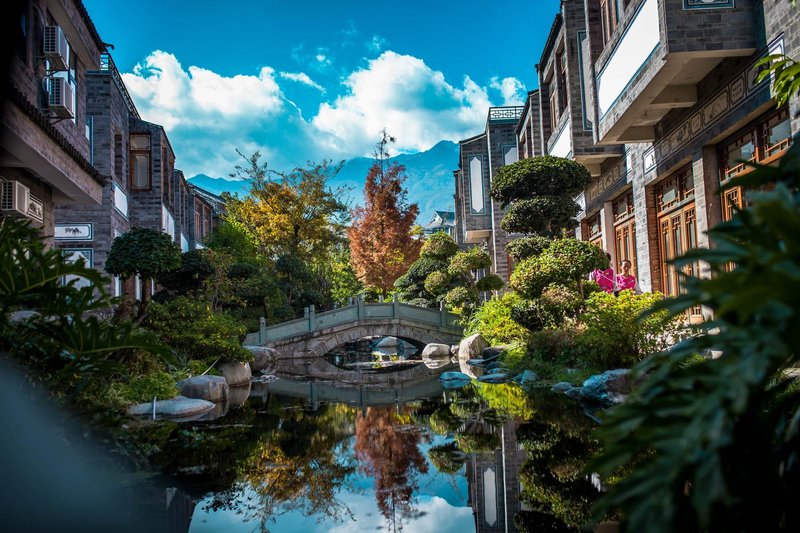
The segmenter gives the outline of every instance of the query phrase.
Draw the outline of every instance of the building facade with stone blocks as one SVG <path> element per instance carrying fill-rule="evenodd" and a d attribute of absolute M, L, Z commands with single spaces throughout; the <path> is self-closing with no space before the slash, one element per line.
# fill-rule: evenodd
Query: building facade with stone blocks
<path fill-rule="evenodd" d="M 769 79 L 759 82 L 757 61 L 769 54 L 782 53 L 796 57 L 800 52 L 800 12 L 787 2 L 764 2 L 756 0 L 587 0 L 580 2 L 564 0 L 556 34 L 565 31 L 565 47 L 579 43 L 579 79 L 569 76 L 571 54 L 567 56 L 568 113 L 574 113 L 575 92 L 582 95 L 589 130 L 582 134 L 594 147 L 581 147 L 574 128 L 570 156 L 583 163 L 591 170 L 594 179 L 578 200 L 582 208 L 579 237 L 596 243 L 611 254 L 615 270 L 625 258 L 633 263 L 641 288 L 676 296 L 681 290 L 681 277 L 668 261 L 691 248 L 710 246 L 706 231 L 746 204 L 745 192 L 738 187 L 719 193 L 721 183 L 750 170 L 742 161 L 772 164 L 786 151 L 800 125 L 800 100 L 794 96 L 786 107 L 777 108 Z M 547 120 L 563 106 L 557 98 L 550 98 L 548 79 L 550 57 L 540 65 L 543 147 L 547 154 L 559 141 L 548 140 Z M 580 4 L 584 11 L 584 32 L 563 30 Z M 598 169 L 578 154 L 607 149 Z M 706 275 L 698 264 L 683 268 L 687 274 Z M 703 309 L 697 308 L 690 311 L 690 320 L 703 320 Z M 558 56 L 558 36 L 552 46 Z"/>
<path fill-rule="evenodd" d="M 456 185 L 456 215 L 455 240 L 462 247 L 483 246 L 492 258 L 492 271 L 507 282 L 513 266 L 506 249 L 510 236 L 499 226 L 505 210 L 489 195 L 492 178 L 503 165 L 517 161 L 519 157 L 519 147 L 517 141 L 517 125 L 522 116 L 523 106 L 490 107 L 484 132 L 459 142 L 459 167 L 454 173 Z"/>
<path fill-rule="evenodd" d="M 542 140 L 540 118 L 541 109 L 538 89 L 528 92 L 519 122 L 517 124 L 516 133 L 519 150 L 518 156 L 520 160 L 542 155 Z"/>
<path fill-rule="evenodd" d="M 131 197 L 129 183 L 129 121 L 131 116 L 139 118 L 138 111 L 133 103 L 109 54 L 104 52 L 101 57 L 101 65 L 99 69 L 88 71 L 86 77 L 86 110 L 90 131 L 91 157 L 94 168 L 110 178 L 103 187 L 101 203 L 88 205 L 55 205 L 55 243 L 70 257 L 74 259 L 81 257 L 91 266 L 103 272 L 113 239 L 131 229 Z M 120 297 L 123 292 L 122 280 L 113 279 L 108 289 L 110 294 Z"/>
<path fill-rule="evenodd" d="M 0 119 L 0 215 L 25 218 L 41 230 L 44 238 L 51 243 L 54 233 L 54 204 L 97 205 L 101 203 L 108 176 L 92 165 L 91 117 L 87 111 L 87 72 L 100 68 L 101 55 L 105 47 L 82 3 L 74 0 L 34 0 L 5 14 L 19 19 L 4 93 L 6 97 Z"/>

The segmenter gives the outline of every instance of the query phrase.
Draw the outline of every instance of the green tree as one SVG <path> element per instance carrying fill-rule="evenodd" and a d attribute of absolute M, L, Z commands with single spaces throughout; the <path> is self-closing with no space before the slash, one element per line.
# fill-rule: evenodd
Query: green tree
<path fill-rule="evenodd" d="M 591 177 L 587 169 L 582 165 L 569 159 L 545 155 L 526 159 L 501 167 L 491 185 L 491 196 L 500 202 L 502 207 L 508 210 L 501 223 L 501 227 L 509 233 L 537 234 L 552 237 L 577 226 L 575 218 L 581 207 L 572 199 L 590 183 Z"/>
<path fill-rule="evenodd" d="M 181 264 L 181 251 L 168 234 L 158 230 L 147 228 L 134 227 L 129 231 L 114 239 L 106 261 L 105 268 L 107 273 L 127 279 L 133 276 L 138 276 L 142 279 L 143 285 L 141 304 L 142 313 L 146 307 L 149 297 L 148 285 L 153 283 L 154 278 L 180 268 Z"/>
<path fill-rule="evenodd" d="M 309 162 L 306 167 L 297 167 L 288 172 L 269 171 L 267 162 L 261 163 L 259 151 L 248 157 L 238 153 L 246 160 L 246 164 L 236 166 L 232 178 L 251 180 L 251 187 L 246 198 L 226 196 L 226 211 L 225 220 L 244 229 L 258 247 L 258 251 L 268 257 L 275 258 L 284 255 L 295 256 L 304 261 L 317 261 L 325 257 L 331 244 L 340 241 L 348 214 L 347 206 L 340 201 L 342 190 L 330 190 L 329 182 L 340 170 L 341 164 L 335 165 L 326 160 L 319 164 Z"/>

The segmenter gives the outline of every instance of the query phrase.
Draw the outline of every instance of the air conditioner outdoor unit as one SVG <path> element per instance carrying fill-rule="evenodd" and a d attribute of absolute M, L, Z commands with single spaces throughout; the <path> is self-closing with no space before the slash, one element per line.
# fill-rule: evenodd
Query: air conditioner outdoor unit
<path fill-rule="evenodd" d="M 55 77 L 50 79 L 49 86 L 49 96 L 48 100 L 50 111 L 55 115 L 61 118 L 74 118 L 73 99 L 73 88 L 65 78 Z"/>
<path fill-rule="evenodd" d="M 43 48 L 45 58 L 49 61 L 49 71 L 61 71 L 68 70 L 69 57 L 69 45 L 65 35 L 59 26 L 46 26 L 44 33 L 44 41 Z"/>
<path fill-rule="evenodd" d="M 30 189 L 18 181 L 12 180 L 0 181 L 2 195 L 0 195 L 0 210 L 4 215 L 23 216 L 28 217 L 28 208 L 30 201 Z"/>

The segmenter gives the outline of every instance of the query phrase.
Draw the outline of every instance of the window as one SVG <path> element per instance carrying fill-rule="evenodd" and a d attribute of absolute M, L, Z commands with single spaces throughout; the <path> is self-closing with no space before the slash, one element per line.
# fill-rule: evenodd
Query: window
<path fill-rule="evenodd" d="M 150 134 L 131 134 L 130 139 L 130 188 L 133 190 L 149 190 L 152 188 L 151 179 L 151 159 Z"/>
<path fill-rule="evenodd" d="M 788 108 L 783 108 L 759 120 L 723 144 L 719 152 L 720 183 L 724 184 L 731 178 L 747 173 L 754 167 L 747 164 L 754 161 L 761 164 L 772 164 L 783 155 L 791 143 L 791 129 Z M 736 209 L 740 209 L 746 205 L 745 193 L 741 186 L 726 189 L 722 194 L 722 218 L 726 221 L 731 219 Z"/>
<path fill-rule="evenodd" d="M 656 186 L 659 236 L 659 251 L 661 272 L 662 292 L 668 296 L 676 296 L 683 291 L 682 280 L 683 276 L 699 276 L 699 264 L 695 261 L 678 269 L 669 261 L 697 247 L 697 234 L 693 176 L 689 166 Z M 690 321 L 703 320 L 700 306 L 695 306 L 688 311 Z"/>
<path fill-rule="evenodd" d="M 563 114 L 568 104 L 568 96 L 566 76 L 566 67 L 567 63 L 566 54 L 566 45 L 564 45 L 564 49 L 557 56 L 558 87 L 559 115 Z"/>
<path fill-rule="evenodd" d="M 604 45 L 609 42 L 618 22 L 618 17 L 617 0 L 600 0 L 601 27 L 603 40 Z"/>
<path fill-rule="evenodd" d="M 602 232 L 601 217 L 599 212 L 597 214 L 587 219 L 587 226 L 589 241 L 592 243 L 597 245 L 602 248 Z"/>
<path fill-rule="evenodd" d="M 555 77 L 554 75 L 549 85 L 550 119 L 551 134 L 555 132 L 559 117 L 557 101 L 557 94 Z"/>
<path fill-rule="evenodd" d="M 196 241 L 202 240 L 202 208 L 200 203 L 196 198 L 195 201 L 194 224 L 194 236 Z"/>
<path fill-rule="evenodd" d="M 630 191 L 616 198 L 612 203 L 612 208 L 614 220 L 615 242 L 615 249 L 618 266 L 625 260 L 630 260 L 632 267 L 632 274 L 638 278 L 637 269 L 635 227 L 633 199 L 633 193 Z"/>
<path fill-rule="evenodd" d="M 93 121 L 93 117 L 88 115 L 87 116 L 85 122 L 85 132 L 86 138 L 89 144 L 89 160 L 90 164 L 94 164 L 94 144 Z"/>

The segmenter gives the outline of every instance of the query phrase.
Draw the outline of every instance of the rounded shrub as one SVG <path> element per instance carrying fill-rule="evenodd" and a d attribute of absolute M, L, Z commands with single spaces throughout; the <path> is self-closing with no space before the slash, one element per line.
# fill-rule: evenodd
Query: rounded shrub
<path fill-rule="evenodd" d="M 528 331 L 512 318 L 512 308 L 523 300 L 516 292 L 506 292 L 502 296 L 493 298 L 483 304 L 470 319 L 466 327 L 466 335 L 480 333 L 490 344 L 508 344 L 522 340 L 527 336 Z"/>
<path fill-rule="evenodd" d="M 572 197 L 581 192 L 591 182 L 591 176 L 586 167 L 570 159 L 544 155 L 523 160 L 501 167 L 494 178 L 491 185 L 491 194 L 494 199 L 499 200 L 504 207 L 514 200 L 522 198 L 537 196 L 551 196 L 564 195 Z"/>
<path fill-rule="evenodd" d="M 518 238 L 511 241 L 506 245 L 506 249 L 513 260 L 518 262 L 533 256 L 541 254 L 549 245 L 552 239 L 542 236 L 534 236 Z"/>
<path fill-rule="evenodd" d="M 504 285 L 502 278 L 495 274 L 488 274 L 477 281 L 476 285 L 477 291 L 496 291 L 502 289 Z"/>
<path fill-rule="evenodd" d="M 456 254 L 459 250 L 458 244 L 450 236 L 443 232 L 437 232 L 427 238 L 422 247 L 420 253 L 421 257 L 440 259 L 446 259 Z"/>
<path fill-rule="evenodd" d="M 450 277 L 444 272 L 440 271 L 436 271 L 427 276 L 424 283 L 424 286 L 427 291 L 433 294 L 437 294 L 445 288 L 450 281 Z"/>

